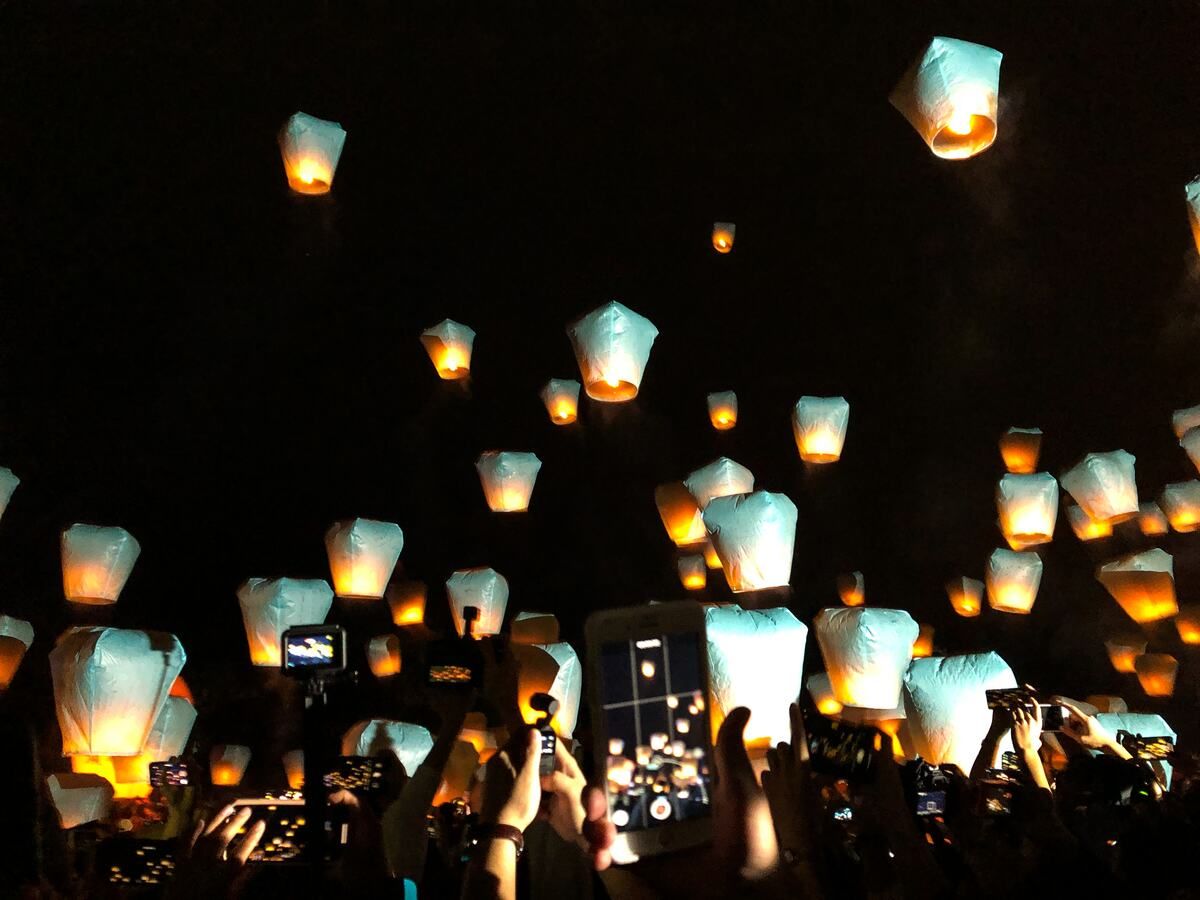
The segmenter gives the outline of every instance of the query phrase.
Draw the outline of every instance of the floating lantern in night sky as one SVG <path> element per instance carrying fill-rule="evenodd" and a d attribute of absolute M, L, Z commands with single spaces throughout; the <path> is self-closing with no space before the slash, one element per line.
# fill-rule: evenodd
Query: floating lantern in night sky
<path fill-rule="evenodd" d="M 842 603 L 848 607 L 862 606 L 865 602 L 865 575 L 860 571 L 855 571 L 837 576 L 836 581 L 837 590 Z"/>
<path fill-rule="evenodd" d="M 1105 641 L 1106 652 L 1115 671 L 1122 673 L 1134 673 L 1134 659 L 1145 653 L 1147 645 L 1146 639 L 1130 636 L 1128 637 L 1118 637 Z"/>
<path fill-rule="evenodd" d="M 1193 465 L 1200 471 L 1200 427 L 1190 429 L 1180 439 L 1180 445 L 1184 449 Z"/>
<path fill-rule="evenodd" d="M 721 457 L 690 473 L 683 483 L 702 511 L 714 498 L 752 492 L 754 488 L 754 476 L 749 469 L 726 457 Z"/>
<path fill-rule="evenodd" d="M 412 777 L 431 751 L 434 743 L 431 733 L 424 726 L 395 720 L 373 719 L 358 722 L 343 735 L 341 746 L 341 756 L 354 756 L 379 757 L 389 752 L 398 758 L 408 776 Z"/>
<path fill-rule="evenodd" d="M 2 518 L 5 512 L 13 494 L 20 483 L 20 479 L 8 468 L 0 467 L 0 518 Z"/>
<path fill-rule="evenodd" d="M 712 230 L 712 244 L 717 253 L 728 254 L 733 248 L 736 230 L 736 223 L 724 222 L 714 222 Z"/>
<path fill-rule="evenodd" d="M 948 581 L 945 586 L 948 598 L 954 611 L 961 617 L 976 617 L 981 613 L 983 597 L 985 586 L 983 582 L 967 577 L 958 577 Z"/>
<path fill-rule="evenodd" d="M 326 532 L 325 542 L 336 595 L 343 598 L 358 599 L 381 599 L 384 595 L 388 581 L 396 565 L 404 544 L 403 532 L 397 524 L 361 518 L 335 522 Z"/>
<path fill-rule="evenodd" d="M 913 659 L 924 658 L 929 657 L 933 655 L 933 646 L 935 630 L 933 626 L 928 624 L 920 624 L 918 636 L 913 644 L 912 655 Z"/>
<path fill-rule="evenodd" d="M 283 754 L 281 759 L 288 785 L 291 790 L 302 790 L 304 785 L 304 752 L 300 748 Z"/>
<path fill-rule="evenodd" d="M 1001 532 L 1014 550 L 1019 550 L 1051 541 L 1056 522 L 1058 506 L 1058 484 L 1055 478 L 1047 473 L 1031 474 L 1006 474 L 999 481 L 996 493 L 996 501 Z"/>
<path fill-rule="evenodd" d="M 1042 438 L 1042 429 L 1011 427 L 1000 438 L 999 447 L 1002 458 L 1008 472 L 1016 474 L 1029 474 L 1036 473 Z"/>
<path fill-rule="evenodd" d="M 1200 405 L 1176 410 L 1172 413 L 1172 426 L 1177 438 L 1181 438 L 1191 430 L 1200 426 Z M 1200 179 L 1197 179 L 1197 184 L 1200 185 Z"/>
<path fill-rule="evenodd" d="M 1166 515 L 1158 504 L 1153 501 L 1144 501 L 1139 504 L 1138 526 L 1145 536 L 1161 536 L 1170 532 L 1170 524 Z"/>
<path fill-rule="evenodd" d="M 311 195 L 325 194 L 330 191 L 347 134 L 338 123 L 317 118 L 298 111 L 287 120 L 280 132 L 278 139 L 289 186 L 296 193 Z"/>
<path fill-rule="evenodd" d="M 1148 654 L 1137 657 L 1134 662 L 1135 671 L 1140 684 L 1147 696 L 1156 697 L 1168 697 L 1173 694 L 1178 667 L 1176 658 L 1168 654 Z"/>
<path fill-rule="evenodd" d="M 545 714 L 534 709 L 531 702 L 534 695 L 539 693 L 550 694 L 562 703 L 562 699 L 553 694 L 552 690 L 558 673 L 559 663 L 543 646 L 513 644 L 509 647 L 517 665 L 517 701 L 522 719 L 526 724 L 534 724 Z"/>
<path fill-rule="evenodd" d="M 209 757 L 210 780 L 214 786 L 236 786 L 240 784 L 244 776 L 252 755 L 250 747 L 236 744 L 217 744 L 211 749 Z"/>
<path fill-rule="evenodd" d="M 1200 604 L 1190 604 L 1181 606 L 1179 612 L 1174 621 L 1180 638 L 1183 643 L 1191 645 L 1200 645 Z"/>
<path fill-rule="evenodd" d="M 1067 519 L 1074 533 L 1079 540 L 1087 542 L 1108 537 L 1112 535 L 1112 525 L 1106 522 L 1100 522 L 1090 519 L 1084 511 L 1076 504 L 1071 503 L 1066 506 Z"/>
<path fill-rule="evenodd" d="M 1147 623 L 1174 616 L 1178 611 L 1174 582 L 1172 556 L 1161 549 L 1156 548 L 1125 556 L 1100 566 L 1096 574 L 1098 579 L 1130 617 L 1137 623 Z"/>
<path fill-rule="evenodd" d="M 582 695 L 583 669 L 580 659 L 572 646 L 566 642 L 556 641 L 551 643 L 536 645 L 548 654 L 557 663 L 557 670 L 550 688 L 547 692 L 559 702 L 558 710 L 551 719 L 551 725 L 559 736 L 571 739 L 577 724 Z"/>
<path fill-rule="evenodd" d="M 385 594 L 390 609 L 393 622 L 396 626 L 423 625 L 425 614 L 427 590 L 424 582 L 413 580 L 395 582 L 389 585 Z"/>
<path fill-rule="evenodd" d="M 843 397 L 824 397 L 802 396 L 794 408 L 792 418 L 794 436 L 802 461 L 821 464 L 836 462 L 841 456 L 847 431 L 850 406 Z"/>
<path fill-rule="evenodd" d="M 1159 500 L 1159 504 L 1172 528 L 1179 532 L 1186 533 L 1200 529 L 1200 481 L 1193 480 L 1165 485 Z"/>
<path fill-rule="evenodd" d="M 293 626 L 323 624 L 332 604 L 334 593 L 326 581 L 316 579 L 270 578 L 250 578 L 239 587 L 237 594 L 245 627 L 251 660 L 254 665 L 277 667 L 281 666 L 282 634 Z"/>
<path fill-rule="evenodd" d="M 710 538 L 715 548 L 731 590 L 738 592 L 785 586 L 789 583 L 795 542 L 797 509 L 795 505 L 785 494 L 757 491 L 753 493 L 714 498 L 704 510 L 703 519 Z"/>
<path fill-rule="evenodd" d="M 28 649 L 34 641 L 34 629 L 29 622 L 5 615 L 0 615 L 0 691 L 7 689 L 11 683 Z"/>
<path fill-rule="evenodd" d="M 668 536 L 679 548 L 703 543 L 707 536 L 701 511 L 694 497 L 683 482 L 672 482 L 658 486 L 655 490 L 655 503 Z"/>
<path fill-rule="evenodd" d="M 473 346 L 476 335 L 475 331 L 469 327 L 448 318 L 422 332 L 420 339 L 439 377 L 444 380 L 460 380 L 469 377 L 472 358 Z"/>
<path fill-rule="evenodd" d="M 486 501 L 490 509 L 495 512 L 524 512 L 528 510 L 530 499 L 542 462 L 534 453 L 511 451 L 486 451 L 480 455 L 475 464 Z"/>
<path fill-rule="evenodd" d="M 560 624 L 556 617 L 550 613 L 522 611 L 517 613 L 510 625 L 510 640 L 515 643 L 528 644 L 546 644 L 559 642 Z"/>
<path fill-rule="evenodd" d="M 1188 209 L 1189 221 L 1191 225 L 1194 241 L 1198 252 L 1200 252 L 1200 176 L 1185 185 L 1185 196 Z"/>
<path fill-rule="evenodd" d="M 373 675 L 378 678 L 386 678 L 398 674 L 401 670 L 402 661 L 399 639 L 395 634 L 386 634 L 373 637 L 367 643 L 366 654 L 369 667 Z"/>
<path fill-rule="evenodd" d="M 141 548 L 137 540 L 124 528 L 74 524 L 61 533 L 61 548 L 64 594 L 69 601 L 86 604 L 103 605 L 117 602 L 138 558 Z"/>
<path fill-rule="evenodd" d="M 738 414 L 738 404 L 736 392 L 731 391 L 708 393 L 706 398 L 709 417 L 713 428 L 719 431 L 730 430 L 736 426 Z"/>
<path fill-rule="evenodd" d="M 1135 457 L 1122 449 L 1103 453 L 1089 453 L 1077 464 L 1060 477 L 1061 486 L 1069 492 L 1076 502 L 1091 519 L 1112 524 L 1124 521 L 1137 515 L 1139 507 L 1135 477 Z"/>
<path fill-rule="evenodd" d="M 1043 571 L 1043 563 L 1036 552 L 1020 552 L 998 548 L 989 559 L 985 575 L 989 604 L 992 608 L 1002 612 L 1028 614 L 1035 603 Z"/>
<path fill-rule="evenodd" d="M 568 326 L 567 333 L 574 349 L 587 395 L 594 400 L 609 402 L 629 401 L 637 396 L 652 346 L 659 332 L 652 322 L 618 302 L 613 301 L 597 308 Z"/>
<path fill-rule="evenodd" d="M 464 632 L 463 612 L 469 605 L 478 609 L 478 617 L 473 626 L 473 635 L 479 637 L 500 634 L 509 596 L 509 586 L 507 580 L 492 568 L 480 567 L 455 571 L 445 583 L 452 616 L 456 630 L 461 637 Z"/>
<path fill-rule="evenodd" d="M 824 608 L 816 615 L 813 625 L 836 699 L 844 705 L 877 709 L 894 709 L 899 705 L 904 673 L 912 658 L 913 645 L 919 635 L 919 626 L 905 610 L 859 607 L 855 608 Z"/>
<path fill-rule="evenodd" d="M 680 556 L 677 560 L 677 569 L 682 586 L 688 590 L 702 590 L 706 587 L 707 569 L 702 555 L 694 554 Z"/>
<path fill-rule="evenodd" d="M 556 425 L 567 425 L 576 421 L 578 413 L 578 403 L 581 386 L 578 381 L 563 379 L 550 379 L 543 388 L 540 394 L 551 421 Z"/>

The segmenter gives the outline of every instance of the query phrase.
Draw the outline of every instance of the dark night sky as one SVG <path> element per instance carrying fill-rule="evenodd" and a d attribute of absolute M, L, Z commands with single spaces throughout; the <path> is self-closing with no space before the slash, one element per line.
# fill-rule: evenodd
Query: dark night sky
<path fill-rule="evenodd" d="M 1198 7 L 1188 2 L 931 3 L 692 5 L 632 16 L 600 3 L 480 13 L 463 4 L 80 3 L 71 15 L 24 3 L 0 6 L 4 174 L 0 205 L 0 460 L 24 479 L 0 527 L 0 610 L 33 620 L 39 639 L 11 698 L 49 722 L 46 650 L 69 619 L 58 573 L 58 530 L 75 520 L 124 525 L 142 541 L 143 554 L 112 621 L 175 631 L 188 649 L 203 738 L 261 743 L 263 695 L 232 691 L 250 669 L 234 589 L 248 575 L 328 576 L 321 535 L 334 518 L 361 515 L 399 522 L 405 531 L 404 571 L 431 584 L 431 624 L 448 625 L 440 584 L 454 567 L 494 565 L 513 585 L 509 610 L 551 609 L 576 643 L 589 610 L 681 595 L 652 490 L 723 453 L 752 468 L 762 488 L 787 492 L 800 508 L 792 606 L 804 620 L 835 599 L 835 574 L 863 569 L 871 603 L 903 607 L 937 627 L 940 650 L 998 649 L 1024 679 L 1069 693 L 1118 692 L 1139 708 L 1163 710 L 1195 739 L 1200 660 L 1167 623 L 1150 630 L 1151 645 L 1183 662 L 1174 703 L 1146 702 L 1133 679 L 1108 668 L 1102 638 L 1135 628 L 1091 575 L 1095 564 L 1142 541 L 1126 529 L 1100 546 L 1079 544 L 1062 516 L 1032 616 L 957 619 L 941 588 L 949 575 L 978 576 L 995 546 L 996 437 L 1011 424 L 1044 428 L 1043 467 L 1057 475 L 1085 452 L 1124 448 L 1136 455 L 1143 497 L 1195 474 L 1169 428 L 1172 409 L 1199 402 L 1200 267 L 1186 221 L 1182 186 L 1200 169 Z M 999 140 L 986 154 L 964 163 L 938 161 L 886 100 L 894 82 L 933 33 L 977 41 L 1004 51 Z M 637 402 L 609 409 L 585 402 L 577 427 L 552 428 L 536 394 L 547 377 L 579 377 L 563 325 L 614 297 L 652 319 L 661 331 Z M 315 201 L 288 195 L 275 142 L 277 127 L 296 109 L 339 121 L 349 133 L 332 197 Z M 853 408 L 843 461 L 815 473 L 801 466 L 789 430 L 790 407 L 801 394 L 845 394 Z M 534 449 L 545 461 L 529 516 L 509 521 L 486 511 L 472 462 L 485 448 Z M 449 315 L 479 332 L 469 390 L 438 382 L 417 339 L 421 329 Z M 1174 554 L 1181 601 L 1200 601 L 1200 536 L 1170 536 L 1160 544 Z M 708 427 L 703 395 L 719 388 L 738 391 L 742 422 L 726 435 Z M 707 243 L 714 218 L 738 223 L 736 252 L 719 258 Z"/>

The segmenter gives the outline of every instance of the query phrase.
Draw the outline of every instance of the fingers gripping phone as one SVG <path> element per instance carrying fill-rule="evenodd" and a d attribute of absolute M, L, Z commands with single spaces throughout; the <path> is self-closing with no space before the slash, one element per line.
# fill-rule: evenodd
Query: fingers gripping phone
<path fill-rule="evenodd" d="M 618 831 L 612 857 L 620 863 L 709 841 L 712 833 L 711 786 L 711 736 L 707 698 L 708 672 L 703 608 L 697 603 L 687 601 L 598 612 L 590 617 L 586 627 L 592 708 L 596 711 L 595 760 L 605 762 L 605 788 L 611 820 Z"/>

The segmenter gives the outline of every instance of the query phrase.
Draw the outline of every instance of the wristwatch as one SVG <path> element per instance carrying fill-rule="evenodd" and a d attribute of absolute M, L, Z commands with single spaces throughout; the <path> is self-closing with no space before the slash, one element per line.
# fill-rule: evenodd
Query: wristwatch
<path fill-rule="evenodd" d="M 503 824 L 484 824 L 472 827 L 467 838 L 467 843 L 464 849 L 466 856 L 473 857 L 478 849 L 485 846 L 495 840 L 509 840 L 515 845 L 518 860 L 524 852 L 524 839 L 522 831 L 515 826 Z"/>

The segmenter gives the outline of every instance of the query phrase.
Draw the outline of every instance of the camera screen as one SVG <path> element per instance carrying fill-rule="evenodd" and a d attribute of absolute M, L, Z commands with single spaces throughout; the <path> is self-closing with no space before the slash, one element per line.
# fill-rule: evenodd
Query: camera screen
<path fill-rule="evenodd" d="M 151 762 L 149 766 L 149 776 L 150 784 L 155 787 L 174 786 L 188 786 L 190 782 L 188 768 L 186 763 L 158 762 Z"/>
<path fill-rule="evenodd" d="M 285 666 L 289 669 L 314 668 L 327 668 L 339 666 L 341 662 L 339 658 L 340 642 L 336 633 L 290 635 L 287 640 Z"/>
<path fill-rule="evenodd" d="M 428 683 L 433 684 L 467 684 L 472 681 L 473 675 L 471 668 L 460 665 L 448 665 L 430 665 L 428 672 Z"/>
<path fill-rule="evenodd" d="M 601 692 L 605 734 L 608 741 L 607 782 L 611 821 L 621 833 L 710 816 L 710 770 L 706 751 L 709 727 L 697 634 L 687 633 L 604 643 L 601 654 Z"/>
<path fill-rule="evenodd" d="M 376 758 L 353 756 L 339 757 L 333 770 L 324 775 L 323 780 L 326 788 L 331 791 L 338 790 L 373 792 L 383 788 L 384 762 Z"/>

